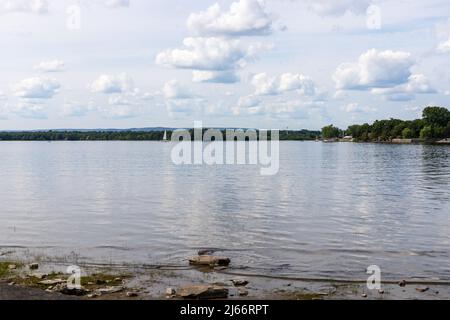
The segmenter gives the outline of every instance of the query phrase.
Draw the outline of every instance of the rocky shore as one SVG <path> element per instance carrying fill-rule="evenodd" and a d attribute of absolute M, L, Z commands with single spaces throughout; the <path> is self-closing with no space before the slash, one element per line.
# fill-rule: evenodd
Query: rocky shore
<path fill-rule="evenodd" d="M 73 286 L 73 274 L 67 274 L 64 267 L 58 264 L 38 262 L 28 263 L 0 260 L 0 300 L 57 300 L 80 299 L 119 300 L 139 299 L 144 300 L 167 299 L 258 299 L 280 300 L 365 299 L 450 299 L 450 287 L 449 283 L 406 280 L 384 282 L 382 290 L 368 290 L 365 281 L 288 279 L 254 274 L 242 274 L 232 269 L 232 260 L 227 257 L 215 256 L 213 252 L 200 251 L 196 256 L 187 259 L 185 267 L 160 267 L 150 268 L 81 266 L 83 271 L 78 286 Z"/>

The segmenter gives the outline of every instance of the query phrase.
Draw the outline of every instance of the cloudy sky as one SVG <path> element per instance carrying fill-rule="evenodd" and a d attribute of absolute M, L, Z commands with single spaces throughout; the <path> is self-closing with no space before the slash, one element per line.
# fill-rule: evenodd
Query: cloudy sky
<path fill-rule="evenodd" d="M 221 0 L 69 0 L 0 0 L 0 130 L 19 129 L 82 128 L 121 128 L 159 126 L 182 127 L 192 126 L 194 120 L 202 120 L 205 126 L 310 129 L 317 129 L 332 123 L 341 127 L 382 118 L 398 117 L 404 119 L 416 118 L 427 104 L 450 107 L 450 2 L 446 0 Z"/>

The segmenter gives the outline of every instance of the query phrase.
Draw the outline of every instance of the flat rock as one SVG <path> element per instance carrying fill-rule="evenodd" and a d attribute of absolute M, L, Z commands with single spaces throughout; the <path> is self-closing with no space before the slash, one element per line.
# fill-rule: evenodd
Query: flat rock
<path fill-rule="evenodd" d="M 51 280 L 46 280 L 39 282 L 39 284 L 52 286 L 64 283 L 66 282 L 66 280 L 60 279 L 53 279 Z"/>
<path fill-rule="evenodd" d="M 95 291 L 98 293 L 103 294 L 111 294 L 120 292 L 124 290 L 124 288 L 122 287 L 104 287 L 106 288 L 101 288 Z"/>
<path fill-rule="evenodd" d="M 229 293 L 228 289 L 222 287 L 205 285 L 196 285 L 192 286 L 180 287 L 177 291 L 177 295 L 185 299 L 222 299 L 227 298 Z"/>
<path fill-rule="evenodd" d="M 35 273 L 30 274 L 29 276 L 35 278 L 40 279 L 44 279 L 48 276 L 47 274 L 35 272 Z"/>
<path fill-rule="evenodd" d="M 13 264 L 9 265 L 8 268 L 9 270 L 13 270 L 17 269 L 17 265 Z"/>
<path fill-rule="evenodd" d="M 222 257 L 206 255 L 201 255 L 199 256 L 190 258 L 188 262 L 192 265 L 203 266 L 213 266 L 211 267 L 218 266 L 227 266 L 229 265 L 231 261 L 230 259 L 226 257 Z"/>

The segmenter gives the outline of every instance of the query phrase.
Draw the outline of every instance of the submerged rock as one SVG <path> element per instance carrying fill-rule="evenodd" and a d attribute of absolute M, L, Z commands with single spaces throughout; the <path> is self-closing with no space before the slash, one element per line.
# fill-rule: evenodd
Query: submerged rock
<path fill-rule="evenodd" d="M 401 287 L 405 287 L 407 283 L 405 282 L 407 281 L 403 280 L 399 282 L 399 286 Z"/>
<path fill-rule="evenodd" d="M 138 293 L 134 292 L 128 292 L 127 291 L 126 296 L 132 298 L 134 297 L 138 297 L 139 296 Z"/>
<path fill-rule="evenodd" d="M 31 270 L 35 270 L 39 269 L 39 264 L 37 263 L 33 263 L 29 265 L 29 269 Z"/>
<path fill-rule="evenodd" d="M 227 266 L 231 263 L 230 259 L 226 257 L 222 257 L 206 255 L 201 255 L 199 256 L 190 258 L 188 262 L 192 265 L 203 266 L 213 266 L 211 267 L 218 266 Z"/>
<path fill-rule="evenodd" d="M 236 280 L 231 280 L 234 286 L 239 287 L 244 287 L 248 285 L 250 283 L 246 280 L 240 279 L 234 279 Z"/>
<path fill-rule="evenodd" d="M 178 296 L 179 296 L 185 299 L 222 299 L 227 298 L 229 293 L 228 289 L 222 287 L 205 285 L 196 285 L 194 286 L 188 286 L 180 288 L 177 292 Z"/>

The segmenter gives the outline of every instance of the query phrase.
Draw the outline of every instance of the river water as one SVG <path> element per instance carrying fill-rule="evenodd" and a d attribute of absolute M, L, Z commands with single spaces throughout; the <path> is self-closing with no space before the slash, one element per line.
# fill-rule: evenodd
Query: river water
<path fill-rule="evenodd" d="M 258 166 L 175 166 L 170 159 L 172 144 L 154 142 L 0 142 L 0 253 L 10 251 L 41 255 L 54 259 L 83 261 L 94 263 L 184 265 L 187 258 L 201 248 L 217 248 L 232 259 L 232 267 L 269 275 L 330 278 L 364 278 L 367 266 L 379 265 L 384 276 L 390 278 L 415 277 L 427 279 L 450 279 L 450 147 L 441 146 L 361 144 L 351 143 L 282 142 L 280 146 L 280 172 L 274 176 L 262 176 Z"/>

